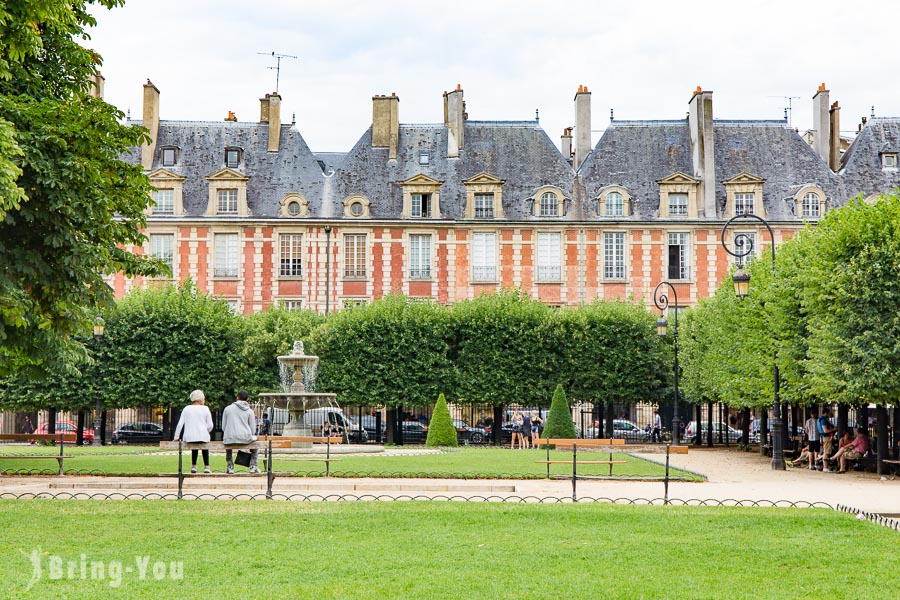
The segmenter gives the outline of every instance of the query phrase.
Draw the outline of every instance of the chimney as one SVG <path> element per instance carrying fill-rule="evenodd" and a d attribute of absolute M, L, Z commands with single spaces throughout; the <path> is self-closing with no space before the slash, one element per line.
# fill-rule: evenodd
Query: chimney
<path fill-rule="evenodd" d="M 263 98 L 260 98 L 260 123 L 269 123 L 269 103 L 270 95 L 266 94 Z"/>
<path fill-rule="evenodd" d="M 91 78 L 91 96 L 99 99 L 103 99 L 104 95 L 105 79 L 98 70 Z"/>
<path fill-rule="evenodd" d="M 830 113 L 830 131 L 829 164 L 831 170 L 837 172 L 840 168 L 841 153 L 840 152 L 841 140 L 840 131 L 839 104 L 836 100 L 831 106 Z"/>
<path fill-rule="evenodd" d="M 463 94 L 460 84 L 457 84 L 457 89 L 451 92 L 444 92 L 444 117 L 445 125 L 448 129 L 448 158 L 459 158 L 459 152 L 464 146 L 464 123 L 466 118 Z"/>
<path fill-rule="evenodd" d="M 574 161 L 573 165 L 576 170 L 579 168 L 591 150 L 591 116 L 590 93 L 587 86 L 580 85 L 574 99 L 575 101 L 575 115 L 576 119 L 575 130 L 575 140 Z"/>
<path fill-rule="evenodd" d="M 813 97 L 813 126 L 814 130 L 813 147 L 814 151 L 827 163 L 829 163 L 830 141 L 829 92 L 826 88 L 824 83 L 822 83 Z"/>
<path fill-rule="evenodd" d="M 228 111 L 228 112 L 224 120 L 224 121 L 229 122 L 237 122 L 238 119 L 233 111 Z"/>
<path fill-rule="evenodd" d="M 399 141 L 399 97 L 394 93 L 389 96 L 373 96 L 372 137 L 372 148 L 389 148 L 389 160 L 396 160 Z"/>
<path fill-rule="evenodd" d="M 148 78 L 147 82 L 143 87 L 143 109 L 142 126 L 148 129 L 151 141 L 142 147 L 142 167 L 146 170 L 152 169 L 158 135 L 160 117 L 159 114 L 159 91 Z"/>
<path fill-rule="evenodd" d="M 281 127 L 280 110 L 281 96 L 275 93 L 265 95 L 268 100 L 268 108 L 267 112 L 268 122 L 268 152 L 278 152 L 280 141 L 280 133 Z"/>
<path fill-rule="evenodd" d="M 694 92 L 689 103 L 688 119 L 692 149 L 692 156 L 694 171 L 694 176 L 701 180 L 698 201 L 698 213 L 701 209 L 705 218 L 717 218 L 715 193 L 716 183 L 714 151 L 712 91 L 704 91 L 698 86 Z"/>
<path fill-rule="evenodd" d="M 561 137 L 561 151 L 562 155 L 565 159 L 571 163 L 572 157 L 572 128 L 565 128 L 563 133 Z"/>

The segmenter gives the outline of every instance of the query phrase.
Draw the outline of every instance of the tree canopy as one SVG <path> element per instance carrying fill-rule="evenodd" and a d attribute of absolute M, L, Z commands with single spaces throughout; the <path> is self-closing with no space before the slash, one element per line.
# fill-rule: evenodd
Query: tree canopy
<path fill-rule="evenodd" d="M 72 366 L 85 356 L 81 334 L 87 333 L 100 307 L 113 303 L 113 292 L 103 279 L 104 273 L 157 275 L 167 269 L 161 262 L 124 251 L 124 245 L 143 243 L 144 211 L 150 201 L 150 185 L 140 166 L 123 162 L 122 157 L 146 141 L 146 130 L 124 124 L 122 112 L 91 95 L 92 78 L 101 63 L 99 55 L 80 44 L 90 39 L 86 30 L 96 22 L 87 10 L 91 4 L 111 8 L 122 4 L 121 0 L 18 0 L 0 5 L 0 266 L 0 376 L 28 368 L 34 375 L 59 364 Z"/>

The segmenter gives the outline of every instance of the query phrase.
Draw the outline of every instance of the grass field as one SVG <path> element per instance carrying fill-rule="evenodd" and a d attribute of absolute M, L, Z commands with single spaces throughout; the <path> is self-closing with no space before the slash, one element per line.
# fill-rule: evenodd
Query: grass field
<path fill-rule="evenodd" d="M 546 450 L 511 450 L 504 448 L 461 448 L 436 454 L 394 456 L 370 455 L 340 456 L 340 461 L 332 464 L 332 475 L 411 477 L 423 476 L 477 478 L 510 477 L 541 477 L 546 475 L 546 466 L 534 462 L 546 459 Z M 65 448 L 65 454 L 79 457 L 64 463 L 66 473 L 93 472 L 109 475 L 148 475 L 177 472 L 177 455 L 159 453 L 158 448 L 125 446 L 79 447 Z M 627 464 L 613 466 L 614 476 L 638 478 L 660 478 L 664 476 L 664 467 L 659 464 L 623 454 L 613 454 L 613 460 L 626 460 Z M 322 474 L 324 463 L 292 460 L 290 455 L 275 455 L 273 464 L 276 471 L 310 476 Z M 52 460 L 23 460 L 5 459 L 0 462 L 0 468 L 6 473 L 36 471 L 55 473 L 56 462 Z M 0 455 L 25 454 L 49 455 L 58 452 L 58 448 L 27 446 L 0 446 Z M 610 467 L 603 465 L 579 465 L 578 472 L 584 475 L 608 475 Z M 214 472 L 225 472 L 225 455 L 213 454 L 210 461 Z M 551 475 L 571 474 L 571 464 L 551 465 Z M 673 469 L 669 472 L 673 478 L 699 481 L 701 477 Z M 581 453 L 580 460 L 608 459 L 609 453 Z M 551 452 L 551 460 L 571 461 L 571 452 Z M 185 470 L 189 467 L 190 453 L 184 452 Z"/>
<path fill-rule="evenodd" d="M 131 598 L 567 598 L 897 598 L 900 580 L 896 562 L 899 533 L 825 509 L 771 509 L 594 505 L 521 505 L 424 502 L 284 503 L 280 502 L 40 501 L 0 501 L 0 556 L 5 571 L 0 581 L 0 597 Z M 103 578 L 91 579 L 91 563 L 104 564 Z M 171 579 L 170 563 L 181 561 L 181 579 Z M 839 566 L 823 567 L 822 556 L 839 556 Z M 40 577 L 36 577 L 32 559 L 41 566 Z"/>

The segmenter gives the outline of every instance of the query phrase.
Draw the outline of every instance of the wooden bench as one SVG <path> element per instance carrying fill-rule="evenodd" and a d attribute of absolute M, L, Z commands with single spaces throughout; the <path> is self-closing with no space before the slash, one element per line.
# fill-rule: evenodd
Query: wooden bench
<path fill-rule="evenodd" d="M 598 438 L 594 439 L 547 438 L 538 440 L 538 446 L 548 445 L 555 446 L 557 450 L 567 450 L 575 446 L 579 449 L 594 449 L 601 448 L 605 450 L 607 446 L 626 446 L 626 440 L 617 438 L 607 439 Z"/>
<path fill-rule="evenodd" d="M 536 464 L 547 464 L 547 478 L 550 479 L 550 464 L 573 464 L 573 472 L 577 465 L 608 465 L 610 477 L 613 473 L 613 465 L 620 464 L 628 464 L 623 460 L 612 460 L 613 450 L 620 451 L 625 445 L 625 440 L 616 438 L 610 439 L 579 439 L 557 438 L 538 439 L 538 444 L 547 447 L 547 460 L 535 461 Z M 576 456 L 576 449 L 609 450 L 609 460 L 578 460 Z M 550 460 L 549 452 L 551 445 L 558 450 L 573 450 L 573 460 Z"/>
<path fill-rule="evenodd" d="M 340 436 L 325 437 L 313 436 L 259 436 L 259 441 L 265 441 L 269 439 L 273 440 L 273 443 L 280 440 L 288 440 L 292 442 L 322 444 L 341 444 L 344 439 Z"/>
<path fill-rule="evenodd" d="M 264 450 L 268 448 L 268 441 L 259 441 L 248 444 L 226 445 L 223 442 L 218 441 L 214 442 L 202 443 L 193 443 L 183 442 L 182 444 L 184 449 L 206 449 L 216 453 L 223 452 L 228 449 L 251 449 Z M 289 440 L 281 440 L 277 437 L 272 439 L 272 448 L 290 448 L 293 443 Z M 176 439 L 175 441 L 161 441 L 159 448 L 165 450 L 179 450 L 179 443 Z"/>
<path fill-rule="evenodd" d="M 67 455 L 63 454 L 64 446 L 65 442 L 76 442 L 76 436 L 72 434 L 60 433 L 51 434 L 0 434 L 0 440 L 19 441 L 32 441 L 37 440 L 59 442 L 59 446 L 60 450 L 59 454 L 30 455 L 0 456 L 0 460 L 42 460 L 53 459 L 58 462 L 58 476 L 64 475 L 64 460 L 80 457 L 75 455 Z"/>

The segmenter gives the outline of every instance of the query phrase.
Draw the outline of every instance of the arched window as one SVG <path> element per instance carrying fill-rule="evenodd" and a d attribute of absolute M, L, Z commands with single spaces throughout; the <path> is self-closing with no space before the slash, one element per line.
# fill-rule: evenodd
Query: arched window
<path fill-rule="evenodd" d="M 801 214 L 803 218 L 816 218 L 821 216 L 820 205 L 820 197 L 814 192 L 808 192 L 803 195 L 802 201 Z"/>
<path fill-rule="evenodd" d="M 559 200 L 556 194 L 548 191 L 542 194 L 540 200 L 540 216 L 559 216 Z"/>
<path fill-rule="evenodd" d="M 624 200 L 622 194 L 618 192 L 609 192 L 606 197 L 606 216 L 620 216 L 624 215 Z"/>

